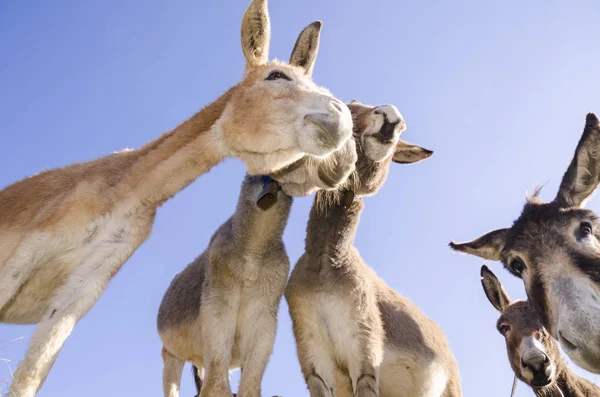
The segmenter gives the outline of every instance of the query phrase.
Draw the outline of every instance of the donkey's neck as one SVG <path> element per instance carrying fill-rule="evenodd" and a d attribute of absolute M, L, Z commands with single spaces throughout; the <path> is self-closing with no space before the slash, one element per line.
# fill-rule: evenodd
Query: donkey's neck
<path fill-rule="evenodd" d="M 338 203 L 327 203 L 322 205 L 320 201 L 323 192 L 318 192 L 315 198 L 311 211 L 307 227 L 306 245 L 305 249 L 307 254 L 315 256 L 326 256 L 332 260 L 332 264 L 341 263 L 336 260 L 345 256 L 353 246 L 360 218 L 364 205 L 362 198 L 356 197 L 347 208 Z"/>
<path fill-rule="evenodd" d="M 160 205 L 187 186 L 200 176 L 224 159 L 229 154 L 223 140 L 219 126 L 219 120 L 228 102 L 234 87 L 214 102 L 203 109 L 171 131 L 140 148 L 136 154 L 137 159 L 128 172 L 124 181 L 125 189 L 129 190 L 133 196 L 148 205 Z"/>
<path fill-rule="evenodd" d="M 579 397 L 600 396 L 600 388 L 599 388 L 590 382 L 574 374 L 563 360 L 559 359 L 560 360 L 557 364 L 557 373 L 555 383 L 548 387 L 534 390 L 537 397 L 547 396 L 556 397 Z"/>
<path fill-rule="evenodd" d="M 274 242 L 280 242 L 290 213 L 292 198 L 282 194 L 278 194 L 277 203 L 266 211 L 259 208 L 256 203 L 256 197 L 241 197 L 237 207 L 236 212 L 231 219 L 232 225 L 232 231 L 236 244 L 239 249 L 249 253 L 255 252 L 261 254 Z"/>

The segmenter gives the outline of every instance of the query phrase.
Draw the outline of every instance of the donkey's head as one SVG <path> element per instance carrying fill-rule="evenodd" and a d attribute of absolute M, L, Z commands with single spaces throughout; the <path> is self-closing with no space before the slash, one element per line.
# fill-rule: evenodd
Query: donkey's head
<path fill-rule="evenodd" d="M 586 126 L 571 163 L 564 176 L 557 197 L 550 203 L 543 203 L 537 195 L 528 200 L 521 215 L 510 228 L 492 231 L 468 243 L 450 244 L 453 249 L 489 260 L 500 260 L 512 274 L 523 279 L 529 300 L 541 319 L 543 324 L 560 343 L 564 350 L 575 363 L 592 372 L 600 373 L 600 223 L 594 212 L 581 208 L 599 184 L 600 176 L 600 126 L 597 116 L 590 112 L 586 119 Z"/>
<path fill-rule="evenodd" d="M 269 174 L 296 161 L 307 154 L 318 157 L 327 156 L 344 147 L 351 137 L 352 121 L 348 107 L 325 89 L 316 85 L 312 80 L 312 73 L 318 50 L 318 39 L 321 23 L 315 22 L 305 29 L 298 39 L 289 63 L 268 60 L 268 53 L 270 37 L 270 25 L 266 0 L 253 0 L 243 18 L 241 35 L 242 47 L 246 60 L 246 68 L 243 80 L 228 93 L 225 108 L 217 123 L 229 152 L 245 162 L 249 174 Z"/>
<path fill-rule="evenodd" d="M 526 301 L 519 301 L 512 303 L 508 295 L 495 275 L 484 265 L 481 269 L 482 285 L 486 295 L 491 303 L 501 314 L 496 326 L 498 330 L 505 338 L 509 361 L 514 372 L 519 379 L 535 389 L 546 388 L 551 388 L 556 378 L 558 368 L 561 362 L 560 353 L 557 345 L 543 326 L 533 307 Z"/>
<path fill-rule="evenodd" d="M 358 195 L 371 195 L 376 193 L 383 185 L 387 177 L 390 164 L 394 163 L 405 164 L 418 162 L 431 156 L 434 152 L 415 145 L 409 144 L 400 140 L 400 136 L 406 129 L 406 124 L 403 117 L 395 106 L 391 105 L 372 106 L 363 104 L 355 100 L 348 105 L 351 111 L 353 119 L 353 134 L 356 145 L 356 150 L 358 158 L 356 162 L 356 169 L 341 187 L 344 190 L 351 191 Z"/>

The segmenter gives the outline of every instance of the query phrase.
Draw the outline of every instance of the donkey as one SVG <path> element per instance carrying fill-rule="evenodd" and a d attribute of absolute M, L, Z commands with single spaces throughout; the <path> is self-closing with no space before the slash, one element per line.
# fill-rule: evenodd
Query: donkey
<path fill-rule="evenodd" d="M 43 383 L 62 346 L 76 324 L 94 305 L 113 276 L 150 234 L 158 207 L 229 155 L 241 158 L 250 174 L 266 174 L 277 171 L 308 155 L 315 156 L 314 161 L 301 163 L 306 168 L 314 167 L 321 161 L 330 161 L 345 172 L 330 174 L 326 167 L 317 180 L 300 180 L 293 188 L 297 189 L 334 188 L 345 180 L 354 167 L 353 156 L 332 157 L 340 150 L 353 149 L 351 114 L 347 106 L 311 81 L 312 64 L 299 52 L 292 65 L 268 60 L 270 25 L 266 0 L 254 0 L 247 9 L 242 22 L 241 42 L 246 61 L 244 78 L 214 102 L 171 131 L 137 150 L 121 152 L 89 162 L 43 172 L 0 190 L 0 322 L 39 325 L 31 339 L 29 349 L 13 376 L 12 393 L 19 397 L 33 397 Z M 316 174 L 305 168 L 307 176 Z"/>
<path fill-rule="evenodd" d="M 305 251 L 293 269 L 285 291 L 285 297 L 289 307 L 301 368 L 312 397 L 355 396 L 461 396 L 458 368 L 442 330 L 412 303 L 387 286 L 362 259 L 353 244 L 363 206 L 362 196 L 373 195 L 384 184 L 391 163 L 415 163 L 431 156 L 433 152 L 398 140 L 405 127 L 405 121 L 394 106 L 371 107 L 355 101 L 349 105 L 353 116 L 358 158 L 356 168 L 339 192 L 318 191 L 308 221 Z"/>
<path fill-rule="evenodd" d="M 575 363 L 594 373 L 600 373 L 600 223 L 597 216 L 591 211 L 583 208 L 586 200 L 592 195 L 600 180 L 600 125 L 596 114 L 588 113 L 582 136 L 578 144 L 573 158 L 563 178 L 557 195 L 552 202 L 545 203 L 538 197 L 539 190 L 528 200 L 520 216 L 510 228 L 499 229 L 489 232 L 470 242 L 449 244 L 452 249 L 490 260 L 501 261 L 509 272 L 523 280 L 530 304 L 536 309 L 544 326 L 554 338 L 558 339 L 564 351 Z"/>
<path fill-rule="evenodd" d="M 272 351 L 276 333 L 278 308 L 286 283 L 290 265 L 282 239 L 283 232 L 289 215 L 292 199 L 280 190 L 275 204 L 265 211 L 256 206 L 256 200 L 266 181 L 263 177 L 247 175 L 243 182 L 235 214 L 220 227 L 211 238 L 208 249 L 176 276 L 166 292 L 159 309 L 157 325 L 162 344 L 164 397 L 179 397 L 179 389 L 184 362 L 192 362 L 197 369 L 204 369 L 204 377 L 194 370 L 200 397 L 231 397 L 229 378 L 229 368 L 243 368 L 238 395 L 242 397 L 251 396 L 260 397 L 262 378 Z"/>
<path fill-rule="evenodd" d="M 505 337 L 509 361 L 516 377 L 531 387 L 537 397 L 585 397 L 600 396 L 600 388 L 588 381 L 575 375 L 568 367 L 561 357 L 558 346 L 543 327 L 535 310 L 528 301 L 519 301 L 512 303 L 508 295 L 495 275 L 485 265 L 481 267 L 482 286 L 491 304 L 502 314 L 497 323 L 497 329 Z"/>
<path fill-rule="evenodd" d="M 310 156 L 305 156 L 291 165 L 271 174 L 282 186 L 271 193 L 276 197 L 266 206 L 257 206 L 257 199 L 271 180 L 267 177 L 247 175 L 244 179 L 234 215 L 215 232 L 206 251 L 202 254 L 174 279 L 167 291 L 159 308 L 157 326 L 163 345 L 163 388 L 165 397 L 178 397 L 183 364 L 187 361 L 194 363 L 193 372 L 199 396 L 231 397 L 228 375 L 229 368 L 243 368 L 239 392 L 241 397 L 261 395 L 261 383 L 266 366 L 272 352 L 276 330 L 278 309 L 288 276 L 290 264 L 281 238 L 289 215 L 292 199 L 288 194 L 305 192 L 311 188 L 310 181 L 327 180 L 328 176 L 347 173 L 349 161 L 356 161 L 357 156 L 353 140 L 351 144 L 337 151 L 333 157 L 337 161 L 329 162 Z M 290 63 L 303 65 L 312 71 L 318 53 L 321 25 L 318 21 L 307 26 L 298 37 L 290 58 Z"/>

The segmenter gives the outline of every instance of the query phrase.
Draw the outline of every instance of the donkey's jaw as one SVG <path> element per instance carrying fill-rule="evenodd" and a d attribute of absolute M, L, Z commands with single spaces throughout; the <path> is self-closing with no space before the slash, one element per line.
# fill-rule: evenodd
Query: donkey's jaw
<path fill-rule="evenodd" d="M 550 282 L 549 296 L 560 297 L 555 304 L 556 310 L 556 326 L 552 328 L 564 351 L 576 364 L 593 373 L 600 373 L 600 295 L 598 290 L 590 285 L 590 281 L 582 276 L 569 275 L 564 277 L 559 277 L 555 280 Z"/>

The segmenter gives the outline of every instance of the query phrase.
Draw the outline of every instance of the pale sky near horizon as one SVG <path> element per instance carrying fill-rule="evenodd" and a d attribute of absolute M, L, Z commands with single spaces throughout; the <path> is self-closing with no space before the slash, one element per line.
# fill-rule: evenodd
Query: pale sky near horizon
<path fill-rule="evenodd" d="M 276 0 L 271 0 L 272 56 L 287 60 L 299 31 L 310 22 L 323 19 L 322 39 L 314 79 L 346 102 L 355 98 L 370 104 L 394 103 L 403 114 L 409 127 L 402 138 L 436 151 L 432 158 L 412 166 L 393 165 L 386 186 L 375 196 L 367 199 L 356 243 L 363 257 L 390 286 L 413 301 L 443 328 L 459 364 L 465 397 L 506 397 L 510 392 L 512 377 L 503 339 L 494 328 L 498 314 L 483 294 L 478 273 L 483 260 L 452 253 L 447 245 L 450 240 L 468 240 L 494 228 L 509 226 L 523 206 L 526 192 L 543 183 L 542 198 L 552 200 L 583 129 L 586 112 L 600 110 L 600 56 L 598 34 L 600 3 L 593 0 L 569 1 L 489 2 L 462 0 L 451 2 Z M 3 142 L 0 146 L 0 188 L 39 171 L 101 156 L 126 147 L 137 147 L 167 131 L 222 94 L 241 77 L 244 66 L 239 37 L 241 18 L 249 0 L 84 2 L 66 1 L 48 3 L 0 2 L 0 112 Z M 155 327 L 157 308 L 171 279 L 204 250 L 214 230 L 233 213 L 244 169 L 239 160 L 227 160 L 160 208 L 152 235 L 115 277 L 92 311 L 75 327 L 38 396 L 162 396 L 161 346 Z M 275 350 L 263 381 L 263 396 L 308 397 L 298 363 L 286 303 L 282 302 Z M 292 265 L 304 250 L 305 225 L 312 198 L 296 199 L 284 238 Z M 13 370 L 22 358 L 34 326 L 0 325 L 0 340 L 25 337 L 0 351 Z M 499 263 L 488 263 L 514 298 L 525 298 L 522 283 L 503 270 Z M 182 397 L 195 394 L 188 366 L 182 384 Z M 570 365 L 574 370 L 599 384 L 600 378 Z M 7 366 L 0 362 L 0 380 L 11 377 Z M 599 212 L 600 200 L 592 199 L 587 207 Z M 520 383 L 517 396 L 534 395 Z M 237 390 L 238 372 L 232 374 L 232 386 Z"/>

